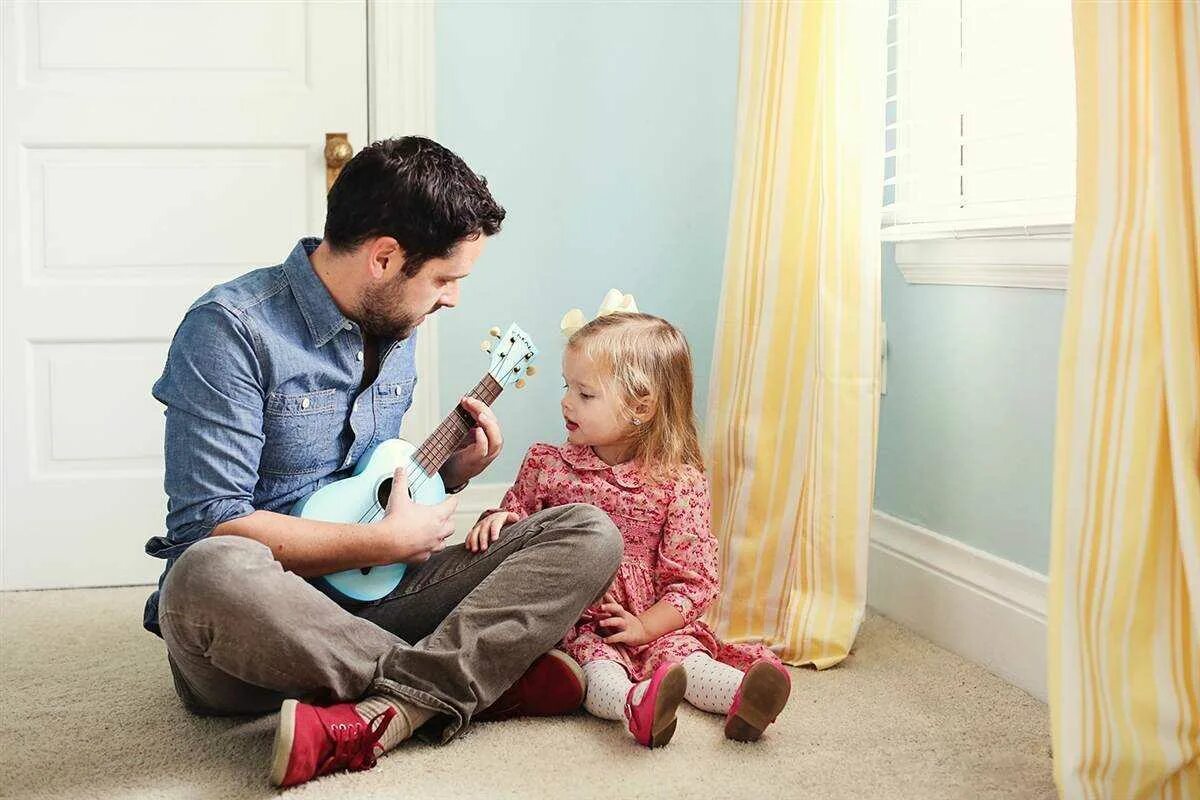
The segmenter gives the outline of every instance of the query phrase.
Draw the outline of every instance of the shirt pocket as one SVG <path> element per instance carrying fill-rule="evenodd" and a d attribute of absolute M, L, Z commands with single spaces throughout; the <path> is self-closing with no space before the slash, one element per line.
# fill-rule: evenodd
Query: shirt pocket
<path fill-rule="evenodd" d="M 384 438 L 398 436 L 403 416 L 411 406 L 415 381 L 411 376 L 398 381 L 382 382 L 377 385 L 376 390 L 379 406 L 379 430 Z"/>
<path fill-rule="evenodd" d="M 376 391 L 379 396 L 379 401 L 382 406 L 402 405 L 404 410 L 411 406 L 413 389 L 415 384 L 415 379 L 410 377 L 399 381 L 381 382 L 376 386 Z"/>
<path fill-rule="evenodd" d="M 274 392 L 268 393 L 264 413 L 264 441 L 260 462 L 260 472 L 275 475 L 303 475 L 321 471 L 332 472 L 341 465 L 341 433 L 347 418 L 348 400 L 334 388 L 305 393 L 289 394 Z"/>

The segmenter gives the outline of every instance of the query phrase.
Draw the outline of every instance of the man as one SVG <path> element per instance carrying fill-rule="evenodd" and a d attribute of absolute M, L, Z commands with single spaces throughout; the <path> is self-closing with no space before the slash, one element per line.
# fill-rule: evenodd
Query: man
<path fill-rule="evenodd" d="M 452 497 L 432 508 L 412 503 L 399 470 L 384 517 L 366 524 L 335 524 L 287 516 L 294 503 L 330 482 L 347 477 L 369 447 L 396 435 L 416 382 L 412 335 L 427 315 L 457 304 L 459 287 L 505 216 L 485 185 L 456 155 L 428 139 L 409 137 L 373 143 L 349 162 L 329 194 L 324 239 L 302 239 L 281 266 L 254 271 L 210 290 L 189 309 L 177 331 L 153 395 L 166 406 L 167 535 L 147 542 L 147 553 L 168 560 L 159 589 L 146 603 L 144 625 L 164 638 L 177 692 L 188 709 L 201 714 L 252 714 L 281 710 L 270 777 L 275 785 L 290 786 L 339 769 L 362 769 L 417 730 L 444 743 L 504 695 L 491 714 L 550 713 L 579 706 L 583 690 L 577 666 L 548 651 L 609 584 L 621 557 L 620 535 L 606 515 L 589 505 L 548 509 L 508 527 L 502 539 L 479 555 L 446 546 L 456 502 Z M 469 398 L 463 403 L 476 422 L 473 440 L 448 459 L 440 474 L 452 494 L 487 467 L 503 447 L 499 423 L 487 405 Z M 379 602 L 335 601 L 305 578 L 396 561 L 410 565 L 399 587 Z"/>

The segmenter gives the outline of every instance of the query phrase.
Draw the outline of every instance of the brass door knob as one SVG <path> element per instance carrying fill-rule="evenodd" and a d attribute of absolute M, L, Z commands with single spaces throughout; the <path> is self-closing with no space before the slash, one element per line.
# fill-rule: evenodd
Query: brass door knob
<path fill-rule="evenodd" d="M 326 142 L 324 152 L 326 163 L 327 193 L 331 188 L 344 165 L 353 157 L 353 149 L 348 139 L 348 133 L 326 133 Z"/>

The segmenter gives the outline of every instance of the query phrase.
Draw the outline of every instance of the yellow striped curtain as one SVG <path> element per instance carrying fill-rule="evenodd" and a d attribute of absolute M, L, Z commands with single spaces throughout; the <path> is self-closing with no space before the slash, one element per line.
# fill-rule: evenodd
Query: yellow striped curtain
<path fill-rule="evenodd" d="M 886 2 L 750 2 L 743 5 L 735 183 L 708 412 L 709 462 L 714 498 L 713 520 L 723 556 L 721 600 L 710 610 L 709 621 L 730 641 L 765 640 L 789 663 L 830 667 L 848 654 L 863 615 L 877 425 L 880 306 L 880 242 Z"/>
<path fill-rule="evenodd" d="M 1078 201 L 1060 368 L 1050 592 L 1050 691 L 1056 782 L 1065 798 L 1200 798 L 1200 216 L 1200 16 L 1193 2 L 1078 2 L 1074 5 L 1078 110 Z"/>

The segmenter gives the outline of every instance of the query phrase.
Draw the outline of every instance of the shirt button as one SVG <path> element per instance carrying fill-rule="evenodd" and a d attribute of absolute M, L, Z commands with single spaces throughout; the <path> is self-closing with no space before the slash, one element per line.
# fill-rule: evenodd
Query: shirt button
<path fill-rule="evenodd" d="M 394 389 L 395 395 L 399 396 L 402 395 L 402 386 L 398 385 L 394 387 Z"/>
<path fill-rule="evenodd" d="M 363 361 L 364 355 L 362 351 L 358 351 L 356 354 L 356 358 L 359 362 Z"/>
<path fill-rule="evenodd" d="M 308 409 L 312 403 L 309 398 L 306 397 L 301 399 L 300 405 L 302 409 Z"/>
<path fill-rule="evenodd" d="M 353 323 L 352 323 L 348 321 L 343 326 L 346 331 L 352 331 L 354 328 Z"/>

